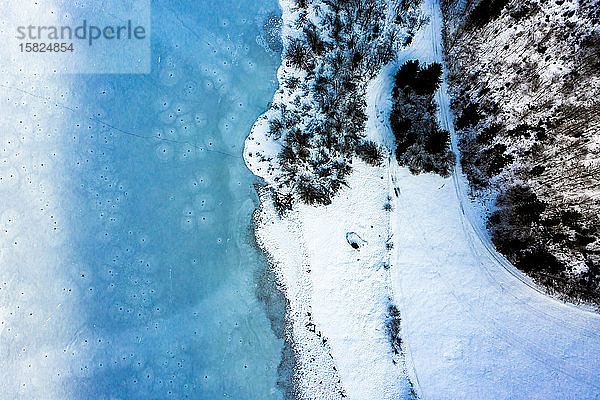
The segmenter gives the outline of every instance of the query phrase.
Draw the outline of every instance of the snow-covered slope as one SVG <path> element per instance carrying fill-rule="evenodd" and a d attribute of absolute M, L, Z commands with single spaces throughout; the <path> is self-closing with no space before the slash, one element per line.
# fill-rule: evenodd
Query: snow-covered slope
<path fill-rule="evenodd" d="M 412 176 L 405 168 L 391 167 L 390 178 L 396 211 L 393 215 L 394 256 L 391 268 L 395 300 L 401 307 L 409 371 L 422 399 L 591 399 L 600 397 L 600 316 L 550 298 L 492 249 L 486 235 L 482 233 L 477 211 L 467 198 L 464 178 L 457 169 L 453 177 L 446 179 L 431 175 Z M 427 0 L 431 11 L 431 24 L 415 41 L 414 47 L 403 55 L 407 58 L 417 57 L 423 61 L 441 60 L 441 17 L 436 0 Z M 442 125 L 454 134 L 446 84 L 438 92 Z"/>
<path fill-rule="evenodd" d="M 470 1 L 458 0 L 441 0 L 445 28 L 444 48 L 448 62 L 448 81 L 458 135 L 462 141 L 463 168 L 477 194 L 486 193 L 499 200 L 491 209 L 490 225 L 492 236 L 499 250 L 516 265 L 553 291 L 578 300 L 600 303 L 600 118 L 598 98 L 600 93 L 600 9 L 598 0 L 531 1 L 509 0 Z"/>

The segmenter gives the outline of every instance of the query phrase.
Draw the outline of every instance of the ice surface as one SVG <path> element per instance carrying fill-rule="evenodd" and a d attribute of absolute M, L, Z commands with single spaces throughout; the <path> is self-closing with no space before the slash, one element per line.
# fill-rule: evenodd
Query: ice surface
<path fill-rule="evenodd" d="M 274 88 L 279 56 L 258 45 L 256 37 L 263 34 L 261 17 L 278 9 L 275 1 L 231 2 L 204 0 L 153 4 L 153 72 L 149 75 L 13 76 L 1 71 L 0 199 L 0 399 L 196 398 L 279 399 L 282 395 L 276 384 L 283 341 L 275 336 L 262 304 L 255 298 L 255 276 L 264 267 L 249 241 L 248 226 L 253 208 L 253 177 L 242 163 L 241 144 L 255 118 L 264 108 Z M 34 7 L 34 1 L 4 2 L 22 7 Z"/>

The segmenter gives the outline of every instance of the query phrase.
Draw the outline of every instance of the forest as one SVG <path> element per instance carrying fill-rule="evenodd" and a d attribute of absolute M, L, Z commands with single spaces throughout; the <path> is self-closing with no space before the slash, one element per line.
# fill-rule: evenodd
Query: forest
<path fill-rule="evenodd" d="M 298 15 L 294 33 L 285 39 L 284 62 L 287 73 L 283 86 L 284 99 L 271 105 L 276 111 L 269 120 L 268 136 L 282 144 L 277 159 L 282 175 L 275 198 L 281 211 L 291 207 L 294 199 L 313 205 L 328 205 L 339 189 L 346 185 L 346 179 L 351 172 L 353 159 L 358 158 L 371 165 L 381 165 L 387 150 L 365 137 L 366 85 L 379 71 L 382 66 L 394 60 L 399 48 L 409 42 L 421 20 L 418 10 L 419 0 L 406 0 L 388 3 L 371 0 L 329 0 L 314 4 L 307 0 L 296 0 L 295 11 Z"/>

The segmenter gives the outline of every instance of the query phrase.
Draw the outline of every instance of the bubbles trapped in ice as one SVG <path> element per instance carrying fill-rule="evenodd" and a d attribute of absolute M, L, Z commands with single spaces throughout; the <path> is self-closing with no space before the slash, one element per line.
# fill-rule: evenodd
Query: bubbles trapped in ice
<path fill-rule="evenodd" d="M 155 154 L 158 159 L 163 162 L 167 162 L 168 161 L 172 158 L 173 152 L 173 151 L 170 145 L 164 142 L 163 142 L 159 144 L 158 144 L 155 149 Z"/>
<path fill-rule="evenodd" d="M 194 120 L 196 124 L 198 127 L 202 127 L 206 126 L 207 122 L 207 119 L 205 114 L 201 112 L 197 112 L 194 117 Z"/>
<path fill-rule="evenodd" d="M 25 95 L 10 95 L 11 100 L 0 100 L 17 130 L 10 144 L 0 142 L 0 177 L 11 176 L 37 195 L 24 209 L 12 203 L 0 217 L 0 237 L 19 243 L 20 249 L 0 249 L 1 266 L 8 260 L 12 270 L 4 269 L 0 286 L 14 272 L 15 279 L 34 282 L 32 287 L 23 286 L 23 298 L 35 309 L 32 317 L 18 301 L 7 302 L 11 311 L 20 312 L 9 328 L 25 346 L 29 358 L 48 355 L 49 363 L 31 362 L 36 373 L 26 373 L 28 378 L 47 380 L 44 370 L 63 385 L 70 376 L 82 387 L 71 398 L 181 398 L 192 397 L 215 398 L 227 391 L 229 398 L 269 398 L 260 394 L 253 397 L 244 388 L 232 389 L 221 380 L 222 372 L 236 368 L 230 359 L 212 365 L 201 361 L 222 355 L 221 339 L 230 336 L 226 325 L 239 316 L 239 309 L 206 311 L 210 300 L 199 306 L 193 302 L 215 293 L 226 269 L 218 263 L 238 262 L 228 246 L 232 236 L 225 224 L 226 207 L 243 208 L 246 216 L 252 206 L 229 203 L 231 183 L 226 169 L 233 169 L 236 183 L 250 178 L 241 160 L 222 155 L 222 151 L 241 153 L 230 149 L 227 141 L 242 143 L 255 116 L 249 115 L 266 100 L 255 101 L 255 87 L 273 77 L 277 62 L 273 56 L 273 70 L 267 74 L 262 59 L 266 53 L 253 42 L 265 18 L 264 13 L 257 26 L 252 18 L 239 33 L 236 18 L 217 35 L 205 38 L 216 43 L 217 52 L 203 55 L 198 65 L 179 55 L 164 55 L 150 79 L 126 80 L 112 75 L 93 79 L 73 78 L 77 89 L 50 88 L 43 82 L 32 91 L 52 95 L 53 101 L 35 100 Z M 22 267 L 18 257 L 31 251 L 30 243 L 43 238 L 38 247 L 49 255 Z M 39 151 L 32 163 L 21 162 L 21 155 L 33 145 Z M 41 279 L 33 278 L 30 270 L 48 270 L 53 262 L 56 268 Z M 37 226 L 38 238 L 24 235 L 35 216 Z M 24 389 L 24 398 L 43 398 L 46 394 Z M 72 249 L 79 261 L 62 260 L 60 255 L 69 256 Z M 195 243 L 204 250 L 193 253 L 186 241 Z M 74 210 L 73 215 L 56 215 L 56 209 Z M 198 385 L 198 371 L 191 366 L 200 362 L 202 385 Z M 191 235 L 168 236 L 183 229 L 193 231 Z M 179 256 L 189 265 L 176 270 Z M 47 326 L 47 331 L 37 333 L 31 326 Z M 210 314 L 218 315 L 219 322 L 207 323 Z M 256 354 L 256 364 L 271 355 Z M 171 314 L 173 309 L 181 310 L 181 320 Z M 234 342 L 242 342 L 243 335 L 233 334 Z M 259 333 L 268 340 L 269 326 Z M 249 222 L 247 218 L 236 224 L 235 230 Z M 42 340 L 52 342 L 46 352 Z M 173 265 L 173 286 L 168 272 Z M 27 215 L 27 207 L 40 211 Z M 268 88 L 264 89 L 265 99 L 272 94 Z M 168 178 L 168 192 L 161 185 Z M 64 147 L 63 154 L 51 155 Z M 23 184 L 31 180 L 33 189 Z M 37 336 L 25 337 L 29 330 Z M 252 328 L 264 329 L 258 322 Z M 0 200 L 4 191 L 0 182 Z M 180 290 L 189 287 L 203 290 Z M 10 288 L 18 294 L 21 288 Z"/>
<path fill-rule="evenodd" d="M 200 152 L 198 147 L 193 145 L 190 143 L 185 143 L 180 146 L 179 145 L 178 155 L 178 159 L 182 162 L 191 161 L 198 157 L 198 156 Z"/>
<path fill-rule="evenodd" d="M 205 193 L 205 194 L 200 195 L 195 198 L 194 203 L 195 208 L 199 211 L 205 212 L 208 211 L 212 211 L 214 210 L 216 206 L 216 202 L 213 196 L 209 193 Z"/>
<path fill-rule="evenodd" d="M 273 12 L 269 12 L 264 18 L 262 22 L 262 34 L 257 37 L 257 43 L 264 48 L 277 53 L 281 52 L 283 48 L 281 37 L 282 21 L 281 17 Z"/>
<path fill-rule="evenodd" d="M 13 209 L 5 209 L 0 216 L 0 228 L 7 239 L 11 239 L 17 235 L 21 231 L 22 227 L 21 220 L 22 217 L 18 211 Z"/>
<path fill-rule="evenodd" d="M 193 206 L 188 205 L 184 207 L 181 213 L 182 214 L 181 219 L 181 227 L 183 231 L 188 232 L 195 230 L 196 226 L 195 210 Z"/>
<path fill-rule="evenodd" d="M 172 57 L 167 57 L 160 65 L 159 80 L 162 85 L 169 87 L 176 85 L 183 77 L 183 73 L 181 70 L 180 66 L 176 63 Z"/>
<path fill-rule="evenodd" d="M 198 84 L 194 81 L 189 81 L 184 85 L 183 94 L 186 96 L 192 96 L 196 94 L 198 90 Z"/>
<path fill-rule="evenodd" d="M 167 109 L 160 114 L 159 121 L 164 124 L 167 125 L 173 124 L 176 120 L 176 113 L 171 110 L 172 109 Z"/>
<path fill-rule="evenodd" d="M 170 107 L 171 101 L 170 97 L 165 94 L 163 94 L 159 96 L 154 100 L 154 106 L 155 110 L 160 112 L 166 110 Z"/>
<path fill-rule="evenodd" d="M 193 192 L 202 191 L 207 191 L 210 187 L 210 180 L 208 176 L 206 175 L 201 174 L 197 173 L 189 180 L 188 185 L 189 190 Z"/>

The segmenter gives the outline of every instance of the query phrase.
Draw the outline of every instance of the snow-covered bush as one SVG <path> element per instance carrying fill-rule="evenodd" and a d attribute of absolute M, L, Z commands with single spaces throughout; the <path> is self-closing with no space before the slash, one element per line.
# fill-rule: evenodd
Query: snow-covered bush
<path fill-rule="evenodd" d="M 382 162 L 384 157 L 382 152 L 377 144 L 372 141 L 364 141 L 356 146 L 356 152 L 359 158 L 360 158 L 367 163 L 374 166 L 379 166 Z"/>
<path fill-rule="evenodd" d="M 385 327 L 386 331 L 392 350 L 396 354 L 403 354 L 403 345 L 401 335 L 401 317 L 400 312 L 396 306 L 391 303 L 388 307 L 388 314 Z"/>
<path fill-rule="evenodd" d="M 311 54 L 309 49 L 304 40 L 300 39 L 292 39 L 286 51 L 285 56 L 286 61 L 293 67 L 303 70 L 310 71 L 314 66 Z"/>
<path fill-rule="evenodd" d="M 441 129 L 436 117 L 436 106 L 433 95 L 441 82 L 441 65 L 437 63 L 422 67 L 417 60 L 405 62 L 396 74 L 393 95 L 394 104 L 390 116 L 390 122 L 396 145 L 396 158 L 400 165 L 408 166 L 412 173 L 432 172 L 444 176 L 448 176 L 454 164 L 454 157 L 450 149 L 450 137 L 448 132 Z"/>
<path fill-rule="evenodd" d="M 284 193 L 275 191 L 273 195 L 274 202 L 275 208 L 279 214 L 279 215 L 283 215 L 287 211 L 291 210 L 293 206 L 293 195 L 290 193 Z"/>

